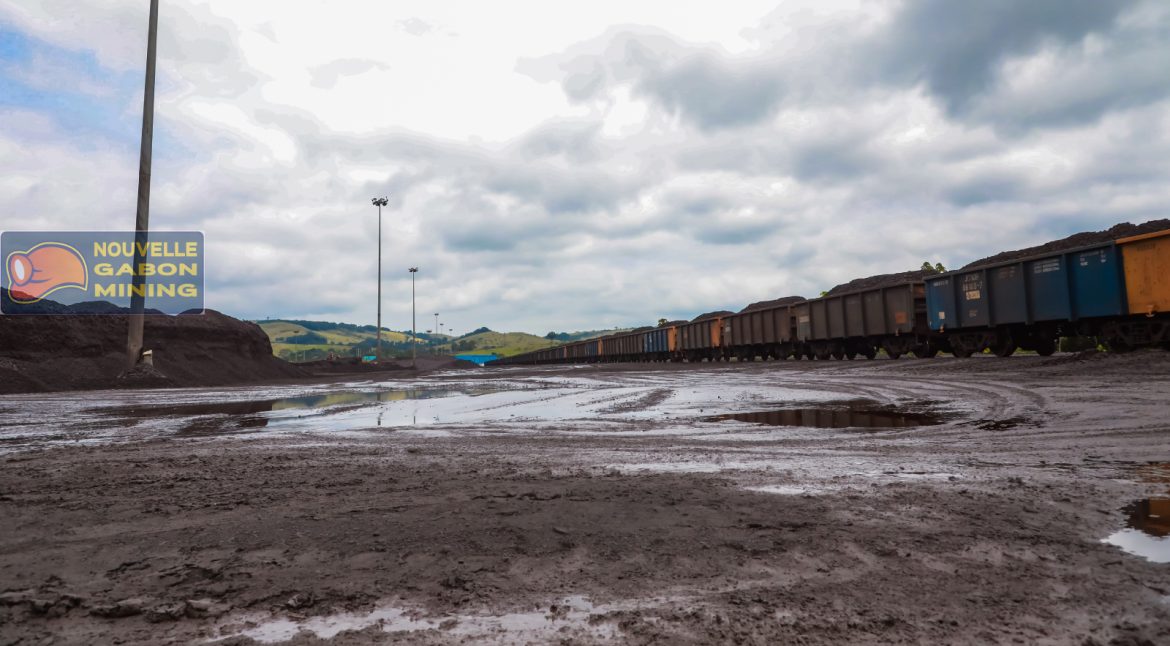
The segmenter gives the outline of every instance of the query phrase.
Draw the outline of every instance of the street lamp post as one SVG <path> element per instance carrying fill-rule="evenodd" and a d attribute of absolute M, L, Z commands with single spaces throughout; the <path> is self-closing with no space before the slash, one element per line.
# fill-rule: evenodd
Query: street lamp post
<path fill-rule="evenodd" d="M 151 181 L 152 151 L 157 42 L 158 0 L 151 0 L 149 14 L 147 58 L 146 62 L 143 117 L 140 146 L 140 162 L 136 213 L 134 267 L 140 267 L 144 261 L 144 251 L 148 239 L 149 221 L 149 204 Z M 137 366 L 142 355 L 143 341 L 145 298 L 144 294 L 145 276 L 134 273 L 131 280 L 132 287 L 127 340 L 127 369 L 132 370 Z"/>
<path fill-rule="evenodd" d="M 377 269 L 378 279 L 377 302 L 377 334 L 376 360 L 379 364 L 382 358 L 381 321 L 382 287 L 381 283 L 382 233 L 382 227 L 381 208 L 388 204 L 388 197 L 377 197 L 372 199 L 372 204 L 378 208 L 378 262 Z"/>
<path fill-rule="evenodd" d="M 416 368 L 416 358 L 417 342 L 416 329 L 415 300 L 415 277 L 418 271 L 418 267 L 412 267 L 408 269 L 411 274 L 412 284 L 412 368 Z"/>

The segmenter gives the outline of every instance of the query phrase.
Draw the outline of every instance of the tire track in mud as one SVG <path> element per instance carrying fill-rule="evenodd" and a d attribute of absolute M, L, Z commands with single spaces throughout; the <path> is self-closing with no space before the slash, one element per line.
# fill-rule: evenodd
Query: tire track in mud
<path fill-rule="evenodd" d="M 1050 408 L 1050 398 L 1031 389 L 1007 384 L 970 380 L 960 380 L 956 383 L 941 383 L 936 379 L 908 377 L 882 377 L 880 383 L 874 383 L 872 378 L 842 379 L 834 377 L 821 380 L 804 381 L 804 387 L 825 392 L 834 392 L 852 395 L 859 399 L 868 399 L 891 405 L 901 405 L 918 402 L 929 403 L 935 402 L 961 409 L 962 418 L 952 423 L 932 428 L 936 434 L 946 432 L 965 423 L 983 423 L 1014 419 L 1016 424 L 1029 423 L 1035 418 L 1042 418 Z"/>

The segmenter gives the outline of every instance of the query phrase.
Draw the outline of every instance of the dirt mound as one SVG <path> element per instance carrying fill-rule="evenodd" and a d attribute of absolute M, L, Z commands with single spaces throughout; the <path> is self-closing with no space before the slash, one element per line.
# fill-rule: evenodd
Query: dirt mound
<path fill-rule="evenodd" d="M 921 282 L 924 278 L 935 274 L 935 271 L 928 271 L 919 269 L 900 273 L 884 274 L 855 279 L 843 284 L 837 285 L 827 292 L 827 296 L 856 291 L 903 285 L 910 282 Z"/>
<path fill-rule="evenodd" d="M 1170 229 L 1170 219 L 1159 219 L 1136 225 L 1129 223 L 1121 223 L 1102 231 L 1077 233 L 1067 237 L 1036 246 L 1012 251 L 1007 251 L 974 261 L 961 268 L 966 269 L 978 266 L 1010 261 L 1036 255 L 1091 245 L 1137 235 Z"/>
<path fill-rule="evenodd" d="M 49 314 L 0 316 L 0 393 L 130 387 L 150 385 L 183 386 L 210 386 L 306 377 L 305 371 L 273 356 L 269 338 L 258 325 L 239 320 L 208 309 L 204 315 L 150 315 L 145 318 L 144 335 L 145 347 L 153 350 L 154 366 L 158 373 L 128 375 L 127 379 L 118 379 L 125 369 L 127 318 L 124 314 L 96 315 Z M 58 304 L 44 304 L 47 310 Z"/>
<path fill-rule="evenodd" d="M 725 311 L 715 311 L 699 315 L 692 319 L 690 322 L 696 322 L 700 321 L 719 317 L 733 314 L 733 312 L 723 310 Z"/>
<path fill-rule="evenodd" d="M 740 313 L 759 310 L 774 308 L 805 301 L 807 299 L 801 296 L 787 296 L 776 299 L 756 302 L 748 305 L 739 311 Z"/>

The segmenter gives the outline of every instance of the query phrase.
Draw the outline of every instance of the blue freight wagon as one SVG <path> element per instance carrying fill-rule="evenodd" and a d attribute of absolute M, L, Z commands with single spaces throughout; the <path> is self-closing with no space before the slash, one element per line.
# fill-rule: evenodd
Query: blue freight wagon
<path fill-rule="evenodd" d="M 927 321 L 931 330 L 945 335 L 954 354 L 963 357 L 988 349 L 1001 356 L 1008 356 L 1018 348 L 1033 350 L 1042 355 L 1053 354 L 1059 336 L 1093 332 L 1095 320 L 1124 315 L 1126 309 L 1123 268 L 1117 246 L 1110 242 L 950 272 L 926 278 Z"/>

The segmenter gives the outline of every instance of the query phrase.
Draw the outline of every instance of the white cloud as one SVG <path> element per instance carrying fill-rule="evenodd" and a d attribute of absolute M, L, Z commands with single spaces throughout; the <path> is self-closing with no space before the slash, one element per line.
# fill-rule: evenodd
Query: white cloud
<path fill-rule="evenodd" d="M 392 205 L 384 211 L 384 319 L 397 328 L 409 327 L 409 266 L 418 266 L 418 308 L 465 332 L 481 325 L 539 332 L 644 324 L 796 293 L 810 295 L 857 276 L 914 268 L 926 259 L 953 264 L 1078 230 L 1162 216 L 1170 171 L 1169 81 L 1150 62 L 1164 58 L 1169 13 L 1153 1 L 1070 18 L 1049 30 L 1044 14 L 1032 13 L 1013 41 L 996 41 L 994 25 L 1012 23 L 1013 3 L 995 2 L 975 44 L 907 40 L 907 28 L 947 14 L 935 1 L 885 2 L 589 3 L 509 2 L 302 3 L 171 0 L 161 3 L 159 119 L 151 221 L 156 227 L 204 229 L 209 243 L 209 305 L 245 317 L 312 317 L 370 323 L 374 314 L 377 215 L 368 198 L 389 193 Z M 24 106 L 0 111 L 0 194 L 5 228 L 123 228 L 132 217 L 137 173 L 137 142 L 98 139 L 50 107 Z M 6 72 L 39 93 L 68 83 L 120 112 L 141 102 L 109 79 L 140 70 L 144 53 L 145 3 L 133 1 L 0 0 L 0 20 L 51 48 L 93 56 L 100 73 L 63 69 L 44 54 Z M 969 70 L 971 83 L 948 85 L 917 54 L 955 55 L 972 46 L 985 64 Z"/>

